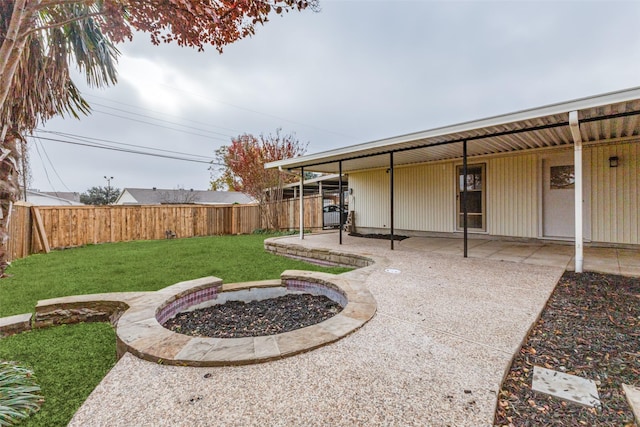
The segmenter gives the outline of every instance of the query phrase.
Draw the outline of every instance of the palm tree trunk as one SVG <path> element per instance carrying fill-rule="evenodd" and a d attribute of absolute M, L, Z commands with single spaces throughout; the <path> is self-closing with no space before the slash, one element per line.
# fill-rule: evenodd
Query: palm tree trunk
<path fill-rule="evenodd" d="M 5 271 L 9 264 L 9 257 L 7 244 L 9 236 L 8 228 L 10 219 L 12 206 L 15 201 L 19 192 L 19 186 L 18 165 L 20 157 L 20 153 L 15 142 L 20 140 L 19 135 L 5 125 L 2 132 L 2 145 L 0 148 L 0 278 L 5 276 Z"/>
<path fill-rule="evenodd" d="M 26 6 L 27 0 L 15 0 L 12 14 L 5 38 L 0 47 L 0 105 L 4 105 L 6 101 L 21 57 L 27 42 L 27 37 L 21 37 L 20 33 L 23 28 L 23 24 L 28 20 Z"/>

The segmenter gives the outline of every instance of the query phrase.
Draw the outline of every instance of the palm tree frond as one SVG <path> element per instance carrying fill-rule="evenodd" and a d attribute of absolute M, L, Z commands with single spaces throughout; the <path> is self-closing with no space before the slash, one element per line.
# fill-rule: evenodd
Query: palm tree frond
<path fill-rule="evenodd" d="M 32 414 L 38 411 L 43 401 L 43 397 L 39 395 L 40 387 L 36 384 L 33 372 L 26 368 L 17 365 L 11 362 L 2 361 L 0 364 L 0 426 L 8 426 L 13 425 L 28 417 Z"/>

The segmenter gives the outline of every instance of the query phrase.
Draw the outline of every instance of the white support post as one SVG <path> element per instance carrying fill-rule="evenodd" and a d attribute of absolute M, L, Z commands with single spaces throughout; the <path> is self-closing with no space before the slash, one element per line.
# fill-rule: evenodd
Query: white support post
<path fill-rule="evenodd" d="M 575 273 L 583 273 L 583 264 L 584 260 L 583 253 L 583 172 L 582 149 L 582 142 L 577 111 L 571 111 L 569 114 L 569 121 L 571 133 L 574 141 L 574 167 L 575 183 L 574 187 L 575 199 Z"/>
<path fill-rule="evenodd" d="M 300 202 L 299 209 L 299 236 L 300 240 L 304 240 L 304 168 L 301 168 L 300 182 L 299 191 L 300 195 L 299 204 Z"/>

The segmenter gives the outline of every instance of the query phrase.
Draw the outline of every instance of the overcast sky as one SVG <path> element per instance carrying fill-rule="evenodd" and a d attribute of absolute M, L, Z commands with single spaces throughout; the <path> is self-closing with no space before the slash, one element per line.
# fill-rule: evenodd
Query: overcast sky
<path fill-rule="evenodd" d="M 119 84 L 100 91 L 80 86 L 95 112 L 87 118 L 50 120 L 30 142 L 31 187 L 45 191 L 86 191 L 89 187 L 108 185 L 103 176 L 112 177 L 111 186 L 208 189 L 210 176 L 207 164 L 112 151 L 54 141 L 50 139 L 94 144 L 97 139 L 110 146 L 204 161 L 211 160 L 217 147 L 229 144 L 231 137 L 244 133 L 272 133 L 280 126 L 286 133 L 294 131 L 300 141 L 309 143 L 307 154 L 399 135 L 633 87 L 640 86 L 640 2 L 535 1 L 354 1 L 320 0 L 321 12 L 290 13 L 282 17 L 274 16 L 255 36 L 227 47 L 221 56 L 211 47 L 203 53 L 173 45 L 153 46 L 147 34 L 137 34 L 132 42 L 120 45 Z"/>

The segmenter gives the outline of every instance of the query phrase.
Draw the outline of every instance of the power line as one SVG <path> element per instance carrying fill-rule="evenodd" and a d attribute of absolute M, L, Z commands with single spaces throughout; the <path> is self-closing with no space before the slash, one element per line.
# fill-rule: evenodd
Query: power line
<path fill-rule="evenodd" d="M 241 130 L 225 127 L 203 122 L 185 118 L 180 116 L 175 115 L 157 111 L 127 103 L 117 101 L 91 94 L 83 94 L 84 98 L 85 97 L 100 99 L 116 104 L 127 106 L 135 109 L 152 112 L 152 113 L 166 116 L 171 117 L 178 118 L 187 122 L 195 123 L 200 125 L 204 125 L 210 127 L 226 130 L 235 133 L 242 133 Z M 104 107 L 109 108 L 116 109 L 113 107 Z M 99 104 L 94 104 L 95 105 L 101 105 Z"/>
<path fill-rule="evenodd" d="M 83 142 L 93 141 L 97 141 L 95 145 L 100 145 L 108 147 L 110 146 L 106 144 L 99 144 L 99 142 L 132 147 L 136 148 L 152 150 L 167 153 L 182 155 L 193 157 L 198 157 L 204 159 L 210 159 L 210 157 L 206 156 L 170 150 L 166 150 L 153 147 L 124 143 L 111 140 L 103 139 L 72 134 L 63 132 L 55 131 L 50 131 L 38 129 L 39 132 L 43 133 L 47 133 L 63 137 L 74 139 Z"/>
<path fill-rule="evenodd" d="M 313 129 L 318 130 L 323 132 L 340 136 L 355 140 L 356 138 L 352 136 L 343 134 L 333 131 L 325 129 L 312 125 L 277 116 L 272 114 L 262 112 L 244 107 L 236 105 L 216 99 L 213 99 L 214 101 L 219 103 L 225 105 L 238 109 L 250 112 L 256 114 L 277 119 L 298 125 L 304 126 Z M 209 100 L 211 99 L 198 94 L 180 89 L 178 89 L 168 85 L 160 83 L 156 83 L 159 85 L 175 91 L 186 93 L 197 97 Z"/>
<path fill-rule="evenodd" d="M 55 166 L 48 155 L 44 145 L 43 145 L 41 141 L 40 140 L 40 145 L 53 171 L 58 178 L 63 187 L 69 191 L 71 191 L 60 176 L 55 167 Z"/>
<path fill-rule="evenodd" d="M 39 137 L 39 139 L 44 140 L 55 142 L 88 147 L 94 148 L 98 148 L 108 150 L 133 154 L 143 155 L 162 158 L 199 163 L 208 164 L 221 165 L 218 163 L 214 163 L 213 160 L 209 161 L 185 158 L 181 157 L 160 154 L 127 149 L 91 143 L 89 142 L 77 142 L 59 139 L 51 138 Z"/>
<path fill-rule="evenodd" d="M 175 131 L 202 137 L 204 138 L 218 140 L 228 142 L 228 139 L 223 139 L 219 137 L 209 136 L 183 130 L 161 125 L 154 123 L 142 120 L 135 119 L 128 117 L 94 109 L 91 111 L 95 112 L 115 117 L 131 121 L 136 122 L 167 129 L 173 130 Z"/>
<path fill-rule="evenodd" d="M 35 144 L 36 151 L 39 157 L 48 182 L 51 187 L 55 192 L 55 187 L 52 183 L 49 175 L 47 167 L 42 156 L 38 147 L 38 140 L 39 139 L 35 138 Z"/>
<path fill-rule="evenodd" d="M 348 138 L 355 141 L 358 138 L 333 131 L 316 126 L 267 113 L 226 102 L 216 99 L 205 97 L 199 94 L 175 88 L 166 84 L 156 83 L 159 85 L 177 92 L 181 92 L 207 100 L 211 100 L 220 104 L 224 105 L 255 114 L 273 118 L 283 121 L 321 131 L 322 132 Z M 120 103 L 122 104 L 138 108 L 130 104 Z M 96 96 L 94 95 L 88 95 L 93 97 L 100 98 Z M 102 99 L 108 99 L 106 98 L 101 98 Z M 111 101 L 117 103 L 116 101 Z"/>
<path fill-rule="evenodd" d="M 218 132 L 212 131 L 191 126 L 185 125 L 179 123 L 161 119 L 151 116 L 132 112 L 128 110 L 112 107 L 102 104 L 93 102 L 95 103 L 90 104 L 93 106 L 95 105 L 117 111 L 123 112 L 128 114 L 137 116 L 147 118 L 161 122 L 183 127 L 203 132 L 207 132 L 217 134 L 228 138 L 232 138 L 234 136 Z M 103 113 L 102 111 L 96 110 L 92 110 L 94 111 Z"/>

